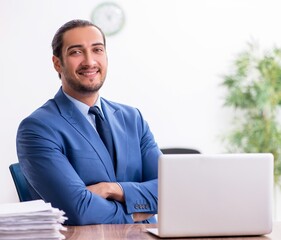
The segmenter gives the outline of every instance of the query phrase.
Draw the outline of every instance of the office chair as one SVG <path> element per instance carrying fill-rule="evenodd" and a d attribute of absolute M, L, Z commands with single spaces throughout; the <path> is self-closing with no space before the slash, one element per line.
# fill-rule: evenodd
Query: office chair
<path fill-rule="evenodd" d="M 9 166 L 9 169 L 13 179 L 17 192 L 20 202 L 28 201 L 33 200 L 28 188 L 28 184 L 21 170 L 19 163 L 14 163 Z"/>
<path fill-rule="evenodd" d="M 183 148 L 162 148 L 161 150 L 163 154 L 200 154 L 200 151 L 196 150 L 197 149 Z"/>

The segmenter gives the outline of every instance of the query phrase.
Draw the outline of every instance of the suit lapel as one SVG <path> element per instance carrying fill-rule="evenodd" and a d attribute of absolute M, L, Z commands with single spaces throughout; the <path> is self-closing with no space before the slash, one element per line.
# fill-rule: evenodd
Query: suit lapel
<path fill-rule="evenodd" d="M 128 161 L 127 157 L 128 149 L 128 143 L 126 129 L 126 125 L 125 125 L 122 113 L 119 109 L 112 106 L 112 104 L 108 104 L 106 100 L 102 98 L 101 97 L 101 101 L 103 112 L 109 123 L 112 131 L 114 143 L 116 151 L 116 175 L 117 181 L 123 181 L 124 179 L 125 174 L 127 166 L 127 161 Z"/>
<path fill-rule="evenodd" d="M 62 117 L 66 119 L 70 124 L 74 128 L 80 133 L 83 138 L 85 138 L 94 149 L 96 151 L 104 165 L 109 177 L 112 181 L 116 181 L 116 179 L 113 166 L 112 161 L 108 152 L 102 141 L 96 132 L 88 121 L 82 114 L 75 106 L 63 93 L 61 88 L 54 98 L 61 113 Z"/>

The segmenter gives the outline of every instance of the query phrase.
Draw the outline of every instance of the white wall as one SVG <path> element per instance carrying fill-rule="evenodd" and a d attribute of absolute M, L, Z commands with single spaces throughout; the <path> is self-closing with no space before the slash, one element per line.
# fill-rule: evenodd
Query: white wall
<path fill-rule="evenodd" d="M 255 39 L 265 48 L 281 44 L 281 34 L 280 27 L 281 19 L 280 8 L 281 4 L 280 0 L 161 0 L 111 0 L 119 3 L 124 9 L 126 16 L 126 26 L 120 34 L 108 38 L 109 71 L 106 83 L 101 93 L 104 97 L 138 107 L 147 119 L 160 147 L 175 146 L 194 147 L 205 153 L 215 153 L 225 151 L 219 137 L 228 129 L 231 119 L 231 111 L 222 107 L 223 90 L 219 85 L 222 81 L 221 75 L 229 71 L 231 62 L 237 53 L 244 49 L 248 41 Z M 67 21 L 76 18 L 90 19 L 91 12 L 100 1 L 88 0 L 40 0 L 0 0 L 0 41 L 1 45 L 0 64 L 0 78 L 1 84 L 0 107 L 2 113 L 0 119 L 1 164 L 0 173 L 0 203 L 18 201 L 8 168 L 9 164 L 17 161 L 15 146 L 15 136 L 19 122 L 48 99 L 54 96 L 60 84 L 51 62 L 51 40 L 57 28 Z"/>

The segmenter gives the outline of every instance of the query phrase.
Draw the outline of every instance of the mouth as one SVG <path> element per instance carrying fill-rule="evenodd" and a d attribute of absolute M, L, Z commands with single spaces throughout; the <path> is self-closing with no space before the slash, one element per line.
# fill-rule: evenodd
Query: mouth
<path fill-rule="evenodd" d="M 100 69 L 98 68 L 94 68 L 92 69 L 81 69 L 77 71 L 78 75 L 83 76 L 88 78 L 91 77 L 95 77 L 100 71 Z"/>

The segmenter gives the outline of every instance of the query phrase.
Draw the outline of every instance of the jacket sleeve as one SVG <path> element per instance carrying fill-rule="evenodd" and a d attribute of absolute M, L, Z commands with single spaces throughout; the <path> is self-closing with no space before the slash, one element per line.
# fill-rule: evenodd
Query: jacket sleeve
<path fill-rule="evenodd" d="M 153 135 L 149 128 L 148 124 L 142 117 L 141 113 L 139 113 L 139 126 L 138 126 L 140 138 L 140 144 L 142 167 L 142 177 L 141 181 L 137 182 L 119 182 L 124 191 L 126 207 L 128 213 L 141 212 L 152 213 L 157 214 L 158 198 L 158 159 L 160 154 L 162 154 L 156 143 Z"/>
<path fill-rule="evenodd" d="M 35 118 L 29 117 L 20 124 L 17 135 L 17 151 L 20 164 L 23 172 L 29 183 L 44 201 L 51 202 L 53 206 L 65 211 L 66 215 L 69 219 L 65 224 L 74 225 L 98 224 L 107 223 L 134 223 L 129 212 L 128 214 L 124 205 L 116 201 L 107 200 L 88 191 L 84 183 L 78 175 L 64 154 L 64 147 L 57 139 L 59 138 L 58 133 L 43 122 Z"/>

